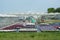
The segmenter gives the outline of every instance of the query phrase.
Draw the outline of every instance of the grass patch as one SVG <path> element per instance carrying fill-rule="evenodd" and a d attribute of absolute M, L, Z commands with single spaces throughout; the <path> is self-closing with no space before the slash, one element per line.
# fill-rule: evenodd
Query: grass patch
<path fill-rule="evenodd" d="M 15 32 L 0 32 L 0 40 L 60 40 L 60 32 L 39 32 L 41 33 L 33 32 L 17 32 L 19 33 Z"/>

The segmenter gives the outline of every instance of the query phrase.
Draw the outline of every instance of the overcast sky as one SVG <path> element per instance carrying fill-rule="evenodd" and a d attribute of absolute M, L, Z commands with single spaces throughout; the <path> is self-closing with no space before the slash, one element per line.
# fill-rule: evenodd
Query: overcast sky
<path fill-rule="evenodd" d="M 52 8 L 56 8 L 60 7 L 60 0 L 0 0 L 0 13 L 13 12 L 21 12 L 30 11 L 34 11 L 47 12 L 47 8 L 54 7 Z"/>

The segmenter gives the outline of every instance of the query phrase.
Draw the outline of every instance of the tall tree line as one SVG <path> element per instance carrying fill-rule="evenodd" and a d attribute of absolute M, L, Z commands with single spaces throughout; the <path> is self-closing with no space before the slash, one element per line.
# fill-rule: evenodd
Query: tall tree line
<path fill-rule="evenodd" d="M 48 13 L 60 13 L 60 7 L 58 8 L 54 9 L 56 8 L 49 8 L 47 9 Z"/>

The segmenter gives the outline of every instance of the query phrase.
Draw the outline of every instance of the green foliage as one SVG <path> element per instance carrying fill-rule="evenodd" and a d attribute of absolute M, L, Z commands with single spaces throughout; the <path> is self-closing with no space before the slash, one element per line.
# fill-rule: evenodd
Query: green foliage
<path fill-rule="evenodd" d="M 57 9 L 53 8 L 48 8 L 47 12 L 48 10 L 48 13 L 57 13 L 55 12 L 60 13 L 60 8 L 55 8 Z"/>
<path fill-rule="evenodd" d="M 60 13 L 60 8 L 58 8 L 54 11 Z"/>
<path fill-rule="evenodd" d="M 53 8 L 48 8 L 48 13 L 54 13 L 55 9 Z"/>

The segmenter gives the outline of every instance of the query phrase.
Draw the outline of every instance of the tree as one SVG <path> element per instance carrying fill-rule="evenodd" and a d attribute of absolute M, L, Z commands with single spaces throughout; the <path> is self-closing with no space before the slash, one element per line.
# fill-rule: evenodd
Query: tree
<path fill-rule="evenodd" d="M 55 11 L 55 9 L 53 8 L 48 8 L 48 13 L 54 13 Z"/>
<path fill-rule="evenodd" d="M 60 8 L 58 8 L 54 11 L 60 13 Z"/>

